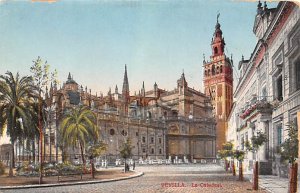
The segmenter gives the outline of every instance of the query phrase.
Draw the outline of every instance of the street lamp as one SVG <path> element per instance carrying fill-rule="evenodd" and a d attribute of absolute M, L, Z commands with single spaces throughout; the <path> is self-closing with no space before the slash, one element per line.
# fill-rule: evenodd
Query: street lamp
<path fill-rule="evenodd" d="M 194 144 L 193 139 L 190 140 L 192 140 L 190 144 L 190 149 L 191 163 L 193 163 L 193 162 L 194 154 L 193 156 L 194 152 L 194 147 L 193 149 Z M 190 113 L 190 114 L 188 118 L 189 118 L 189 134 L 191 132 L 190 129 L 191 121 L 193 120 L 193 116 L 191 112 Z"/>

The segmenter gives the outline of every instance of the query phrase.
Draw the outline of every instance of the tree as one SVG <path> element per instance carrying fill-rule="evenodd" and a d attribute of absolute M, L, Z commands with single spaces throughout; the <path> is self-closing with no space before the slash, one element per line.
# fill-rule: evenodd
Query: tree
<path fill-rule="evenodd" d="M 33 64 L 30 68 L 30 70 L 33 75 L 34 82 L 38 92 L 38 97 L 37 104 L 38 102 L 37 121 L 38 121 L 36 125 L 39 132 L 39 145 L 40 149 L 39 153 L 40 153 L 39 157 L 40 163 L 40 175 L 39 182 L 41 185 L 43 174 L 42 175 L 43 167 L 43 160 L 44 162 L 43 153 L 43 121 L 45 116 L 45 112 L 43 111 L 44 101 L 42 97 L 42 95 L 47 87 L 49 83 L 50 76 L 49 71 L 50 65 L 49 65 L 46 60 L 45 62 L 38 56 L 37 60 L 33 60 Z M 57 71 L 55 70 L 51 75 L 51 82 L 55 83 L 56 84 L 58 82 L 56 78 L 57 78 Z"/>
<path fill-rule="evenodd" d="M 120 151 L 120 154 L 122 158 L 124 158 L 125 162 L 124 171 L 125 173 L 128 170 L 127 167 L 126 159 L 130 158 L 132 155 L 132 150 L 134 147 L 133 145 L 132 147 L 131 141 L 128 137 L 126 141 L 123 145 Z"/>
<path fill-rule="evenodd" d="M 256 154 L 256 160 L 254 164 L 253 171 L 253 190 L 258 190 L 258 155 L 257 153 L 261 145 L 262 146 L 268 140 L 266 134 L 261 132 L 262 131 L 258 131 L 256 135 L 254 135 L 251 139 L 251 143 L 248 141 L 247 140 L 245 145 L 247 150 L 247 151 L 251 151 Z"/>
<path fill-rule="evenodd" d="M 89 145 L 88 152 L 91 162 L 91 170 L 92 178 L 94 178 L 94 171 L 95 171 L 93 159 L 96 157 L 98 157 L 104 153 L 107 149 L 107 144 L 103 143 L 102 141 L 94 143 L 90 147 Z"/>
<path fill-rule="evenodd" d="M 12 153 L 12 167 L 14 167 L 14 144 L 16 140 L 21 138 L 24 134 L 24 130 L 22 130 L 22 125 L 16 121 L 20 118 L 22 118 L 24 125 L 28 126 L 31 120 L 29 111 L 31 106 L 31 101 L 36 95 L 36 88 L 33 84 L 32 77 L 28 76 L 20 77 L 18 72 L 15 77 L 11 72 L 7 72 L 6 75 L 0 75 L 0 131 L 2 136 L 4 127 L 7 127 L 7 135 L 9 135 L 11 143 L 13 148 Z"/>
<path fill-rule="evenodd" d="M 229 164 L 227 160 L 227 157 L 232 157 L 233 154 L 232 149 L 233 151 L 233 146 L 232 142 L 227 142 L 222 145 L 222 149 L 218 151 L 218 156 L 222 159 L 224 159 L 225 170 L 228 171 L 228 164 Z"/>
<path fill-rule="evenodd" d="M 299 142 L 298 137 L 298 133 L 297 126 L 293 123 L 292 123 L 288 125 L 288 137 L 281 145 L 281 149 L 280 153 L 282 158 L 290 163 L 290 171 L 289 180 L 289 191 L 290 193 L 294 193 L 297 192 L 297 177 L 298 163 L 297 165 L 296 160 L 298 157 L 298 144 Z"/>
<path fill-rule="evenodd" d="M 79 144 L 81 153 L 82 161 L 85 168 L 86 161 L 84 155 L 84 151 L 85 145 L 88 139 L 92 139 L 96 142 L 98 140 L 99 136 L 98 130 L 95 123 L 96 122 L 96 118 L 93 112 L 86 107 L 82 106 L 78 106 L 80 107 L 71 108 L 70 111 L 65 116 L 62 121 L 60 128 L 60 130 L 62 138 L 66 144 L 75 147 Z"/>
<path fill-rule="evenodd" d="M 239 180 L 242 181 L 243 181 L 243 170 L 242 163 L 244 159 L 245 152 L 240 150 L 237 150 L 233 151 L 233 153 L 234 158 L 236 158 L 239 162 Z"/>

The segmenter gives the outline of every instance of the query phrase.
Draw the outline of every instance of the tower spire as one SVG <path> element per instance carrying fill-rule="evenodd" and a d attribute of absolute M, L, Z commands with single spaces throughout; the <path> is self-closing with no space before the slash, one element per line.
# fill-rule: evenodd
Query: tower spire
<path fill-rule="evenodd" d="M 122 93 L 123 105 L 123 109 L 122 114 L 123 112 L 125 116 L 126 115 L 128 114 L 128 105 L 130 100 L 129 91 L 129 86 L 127 74 L 127 67 L 125 63 L 125 69 L 123 83 Z"/>
<path fill-rule="evenodd" d="M 224 53 L 225 42 L 223 36 L 222 38 L 222 33 L 221 26 L 219 22 L 220 13 L 218 13 L 217 18 L 217 22 L 215 26 L 215 31 L 213 36 L 212 43 L 211 42 L 212 48 L 213 56 L 217 56 L 225 54 Z"/>
<path fill-rule="evenodd" d="M 125 70 L 124 74 L 123 85 L 122 94 L 124 95 L 125 94 L 129 94 L 129 86 L 127 72 L 127 66 L 125 63 Z"/>
<path fill-rule="evenodd" d="M 118 94 L 118 88 L 116 84 L 115 89 L 115 93 Z"/>
<path fill-rule="evenodd" d="M 72 80 L 72 78 L 70 72 L 69 72 L 68 76 L 68 80 Z"/>

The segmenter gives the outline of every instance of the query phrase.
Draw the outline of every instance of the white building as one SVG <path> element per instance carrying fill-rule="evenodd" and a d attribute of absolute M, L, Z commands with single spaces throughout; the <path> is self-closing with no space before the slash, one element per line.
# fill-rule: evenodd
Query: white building
<path fill-rule="evenodd" d="M 268 9 L 266 3 L 263 5 L 259 2 L 254 24 L 253 31 L 257 38 L 257 43 L 249 59 L 242 58 L 239 64 L 240 77 L 234 95 L 236 103 L 232 110 L 228 120 L 230 125 L 228 133 L 231 137 L 226 140 L 234 140 L 237 148 L 245 150 L 245 142 L 259 131 L 265 132 L 268 137 L 268 142 L 260 148 L 258 155 L 263 173 L 271 173 L 271 170 L 274 174 L 285 173 L 286 168 L 277 158 L 278 148 L 283 141 L 287 138 L 287 124 L 291 122 L 296 122 L 296 115 L 300 108 L 300 11 L 298 6 L 292 2 L 279 2 L 276 8 Z M 247 152 L 245 163 L 247 169 L 251 169 L 254 158 L 254 154 Z M 236 133 L 235 137 L 230 135 Z"/>

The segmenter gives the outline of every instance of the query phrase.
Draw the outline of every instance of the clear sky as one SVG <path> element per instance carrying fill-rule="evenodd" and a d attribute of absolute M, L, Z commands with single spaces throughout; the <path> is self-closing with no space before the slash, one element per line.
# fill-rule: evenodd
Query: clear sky
<path fill-rule="evenodd" d="M 106 95 L 110 86 L 114 90 L 116 83 L 121 92 L 125 64 L 127 64 L 130 90 L 132 94 L 143 86 L 141 81 L 145 81 L 146 90 L 152 89 L 155 80 L 160 88 L 171 90 L 176 87 L 176 82 L 184 69 L 189 86 L 202 91 L 202 69 L 203 53 L 208 59 L 211 54 L 211 49 L 210 45 L 216 22 L 216 16 L 220 12 L 220 22 L 226 44 L 226 53 L 229 57 L 232 52 L 235 67 L 243 54 L 248 59 L 256 43 L 256 38 L 253 33 L 252 29 L 256 12 L 257 2 L 244 2 L 220 0 L 186 1 L 105 1 L 66 1 L 60 1 L 53 3 L 22 1 L 10 1 L 0 0 L 0 74 L 4 74 L 6 71 L 19 72 L 23 75 L 30 74 L 29 69 L 33 60 L 39 56 L 50 64 L 52 70 L 57 68 L 61 82 L 66 81 L 69 71 L 77 82 L 92 89 L 92 93 L 102 92 Z M 268 3 L 269 7 L 275 7 L 278 3 Z"/>

